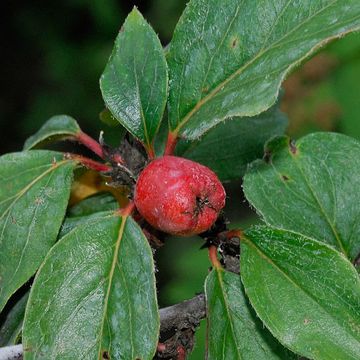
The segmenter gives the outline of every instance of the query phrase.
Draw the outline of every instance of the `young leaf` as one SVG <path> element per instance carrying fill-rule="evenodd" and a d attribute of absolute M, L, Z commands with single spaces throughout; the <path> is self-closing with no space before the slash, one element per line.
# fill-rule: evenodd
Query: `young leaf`
<path fill-rule="evenodd" d="M 287 119 L 284 114 L 280 111 L 277 105 L 267 111 L 253 118 L 234 118 L 225 123 L 220 124 L 213 128 L 199 140 L 183 145 L 183 149 L 181 149 L 182 141 L 177 145 L 177 153 L 185 157 L 201 163 L 214 170 L 222 181 L 226 181 L 238 179 L 244 175 L 247 165 L 256 159 L 262 157 L 265 142 L 274 136 L 283 134 L 287 125 Z"/>
<path fill-rule="evenodd" d="M 282 80 L 293 67 L 329 40 L 360 28 L 360 3 L 356 0 L 343 1 L 319 0 L 296 2 L 285 0 L 253 1 L 223 0 L 191 0 L 175 29 L 168 56 L 170 82 L 169 105 L 169 121 L 172 132 L 189 139 L 195 139 L 224 119 L 236 116 L 252 116 L 267 110 L 276 100 Z"/>
<path fill-rule="evenodd" d="M 19 300 L 8 313 L 5 318 L 0 328 L 0 347 L 12 345 L 15 345 L 18 338 L 19 338 L 22 328 L 23 320 L 26 306 L 29 294 L 28 290 Z"/>
<path fill-rule="evenodd" d="M 246 293 L 258 315 L 273 334 L 279 341 L 295 352 L 312 359 L 321 359 L 354 360 L 359 358 L 360 350 L 360 278 L 351 263 L 340 253 L 327 245 L 296 233 L 264 227 L 259 227 L 254 229 L 247 231 L 241 240 L 241 274 Z"/>
<path fill-rule="evenodd" d="M 360 192 L 353 189 L 360 189 L 360 143 L 356 140 L 340 134 L 330 133 L 315 133 L 304 137 L 295 144 L 285 137 L 276 139 L 268 144 L 265 160 L 253 162 L 245 176 L 243 186 L 246 197 L 268 224 L 277 227 L 292 230 L 330 244 L 338 249 L 351 259 L 355 258 L 360 251 Z"/>
<path fill-rule="evenodd" d="M 167 65 L 161 44 L 156 34 L 135 7 L 127 18 L 116 40 L 114 49 L 100 80 L 100 85 L 103 97 L 107 107 L 118 121 L 133 135 L 143 142 L 148 149 L 152 149 L 152 144 L 159 127 L 164 110 L 167 96 Z"/>
<path fill-rule="evenodd" d="M 0 158 L 0 242 L 1 246 L 0 259 L 0 311 L 12 294 L 32 276 L 55 241 L 65 214 L 71 186 L 73 169 L 75 165 L 74 161 L 63 159 L 63 155 L 52 151 L 35 150 L 25 152 L 6 154 Z"/>
<path fill-rule="evenodd" d="M 40 128 L 38 132 L 27 139 L 24 145 L 23 149 L 26 150 L 39 147 L 46 143 L 53 141 L 58 141 L 70 137 L 76 137 L 81 131 L 79 126 L 76 121 L 72 117 L 64 115 L 58 115 L 52 117 Z"/>
<path fill-rule="evenodd" d="M 131 218 L 121 217 L 111 214 L 77 227 L 60 240 L 50 251 L 37 275 L 32 288 L 24 320 L 23 341 L 25 352 L 25 360 L 34 359 L 125 359 L 152 359 L 157 346 L 159 331 L 159 321 L 152 252 L 147 240 L 136 223 Z"/>
<path fill-rule="evenodd" d="M 208 276 L 205 285 L 205 289 L 207 301 L 207 318 L 208 324 L 207 329 L 208 333 L 207 338 L 207 360 L 220 360 L 235 359 L 247 360 L 296 359 L 296 356 L 292 354 L 279 343 L 262 324 L 251 307 L 245 295 L 239 276 L 221 269 L 214 269 Z"/>

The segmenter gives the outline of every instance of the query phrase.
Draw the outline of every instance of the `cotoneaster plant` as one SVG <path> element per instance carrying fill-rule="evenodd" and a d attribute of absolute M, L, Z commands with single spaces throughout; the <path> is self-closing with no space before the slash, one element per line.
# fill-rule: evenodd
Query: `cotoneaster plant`
<path fill-rule="evenodd" d="M 295 141 L 285 135 L 286 117 L 279 109 L 279 92 L 282 81 L 293 68 L 328 41 L 360 29 L 360 1 L 283 1 L 191 0 L 175 28 L 172 42 L 163 49 L 156 34 L 136 8 L 128 16 L 117 37 L 113 51 L 100 80 L 100 88 L 106 107 L 100 118 L 114 126 L 111 131 L 119 135 L 119 145 L 112 147 L 105 143 L 102 133 L 98 142 L 83 132 L 73 118 L 63 115 L 50 118 L 38 132 L 26 141 L 23 151 L 4 155 L 0 159 L 0 344 L 0 358 L 10 358 L 9 351 L 21 353 L 25 359 L 184 359 L 191 355 L 196 328 L 204 317 L 207 323 L 206 357 L 210 360 L 231 359 L 360 359 L 360 282 L 356 267 L 360 251 L 360 143 L 356 140 L 337 133 L 314 133 Z M 212 267 L 205 280 L 204 291 L 191 299 L 159 310 L 153 257 L 155 249 L 165 245 L 168 237 L 197 235 L 199 247 L 207 248 Z M 243 193 L 264 224 L 244 230 L 232 226 L 226 219 L 224 182 L 243 178 Z M 41 149 L 50 142 L 65 139 L 80 142 L 94 153 L 93 157 Z M 235 205 L 240 199 L 227 198 Z"/>

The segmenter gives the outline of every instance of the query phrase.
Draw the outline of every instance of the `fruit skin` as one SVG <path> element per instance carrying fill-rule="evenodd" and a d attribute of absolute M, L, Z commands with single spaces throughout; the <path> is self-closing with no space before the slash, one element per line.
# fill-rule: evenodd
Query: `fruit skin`
<path fill-rule="evenodd" d="M 152 161 L 140 174 L 135 189 L 134 199 L 135 205 L 139 212 L 153 227 L 169 234 L 185 236 L 189 236 L 203 232 L 209 229 L 217 219 L 220 211 L 224 206 L 226 196 L 224 188 L 214 172 L 200 164 L 184 158 L 173 156 L 163 156 Z"/>

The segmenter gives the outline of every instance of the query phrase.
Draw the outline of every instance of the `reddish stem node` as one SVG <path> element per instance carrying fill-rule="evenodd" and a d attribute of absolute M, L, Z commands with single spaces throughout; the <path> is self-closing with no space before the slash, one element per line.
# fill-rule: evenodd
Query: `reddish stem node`
<path fill-rule="evenodd" d="M 243 231 L 238 229 L 234 230 L 230 230 L 226 232 L 226 235 L 225 233 L 227 239 L 232 239 L 230 238 L 236 237 L 240 239 L 241 240 L 242 235 L 243 237 Z"/>
<path fill-rule="evenodd" d="M 178 138 L 177 135 L 171 132 L 169 132 L 165 149 L 164 154 L 165 155 L 173 155 L 177 142 Z"/>
<path fill-rule="evenodd" d="M 102 147 L 98 142 L 82 131 L 81 131 L 77 134 L 76 138 L 79 142 L 85 146 L 96 154 L 101 158 L 104 159 L 104 153 Z"/>
<path fill-rule="evenodd" d="M 222 269 L 222 267 L 218 258 L 217 257 L 217 248 L 215 245 L 211 245 L 210 247 L 209 245 L 209 258 L 212 265 L 215 269 Z"/>
<path fill-rule="evenodd" d="M 177 360 L 186 360 L 186 351 L 184 347 L 180 345 L 177 348 Z"/>
<path fill-rule="evenodd" d="M 123 208 L 118 210 L 118 212 L 120 216 L 126 217 L 130 216 L 135 209 L 135 205 L 133 201 L 131 201 Z"/>
<path fill-rule="evenodd" d="M 217 269 L 222 269 L 222 267 L 217 257 L 217 247 L 213 245 L 211 245 L 208 250 L 208 253 L 210 261 L 211 262 L 213 267 Z"/>
<path fill-rule="evenodd" d="M 103 172 L 107 172 L 111 170 L 112 168 L 107 165 L 93 160 L 83 156 L 77 154 L 65 153 L 65 158 L 74 160 L 78 162 L 88 168 L 96 171 Z"/>
<path fill-rule="evenodd" d="M 157 346 L 157 352 L 161 352 L 160 353 L 165 351 L 166 349 L 166 344 L 164 343 L 159 342 Z"/>
<path fill-rule="evenodd" d="M 151 160 L 155 159 L 155 153 L 153 145 L 150 145 L 146 147 L 146 149 L 149 159 Z"/>
<path fill-rule="evenodd" d="M 121 155 L 119 154 L 115 154 L 112 156 L 112 160 L 118 164 L 124 165 L 125 163 L 125 162 Z"/>

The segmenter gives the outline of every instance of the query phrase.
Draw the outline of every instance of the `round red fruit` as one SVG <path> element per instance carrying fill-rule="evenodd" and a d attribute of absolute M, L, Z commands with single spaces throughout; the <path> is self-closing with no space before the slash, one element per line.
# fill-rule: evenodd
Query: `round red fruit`
<path fill-rule="evenodd" d="M 225 191 L 217 176 L 208 168 L 200 164 L 184 158 L 173 156 L 165 156 L 154 160 L 141 172 L 136 185 L 134 201 L 137 209 L 147 222 L 157 229 L 167 233 L 175 235 L 188 236 L 201 233 L 207 230 L 213 225 L 225 203 Z"/>

